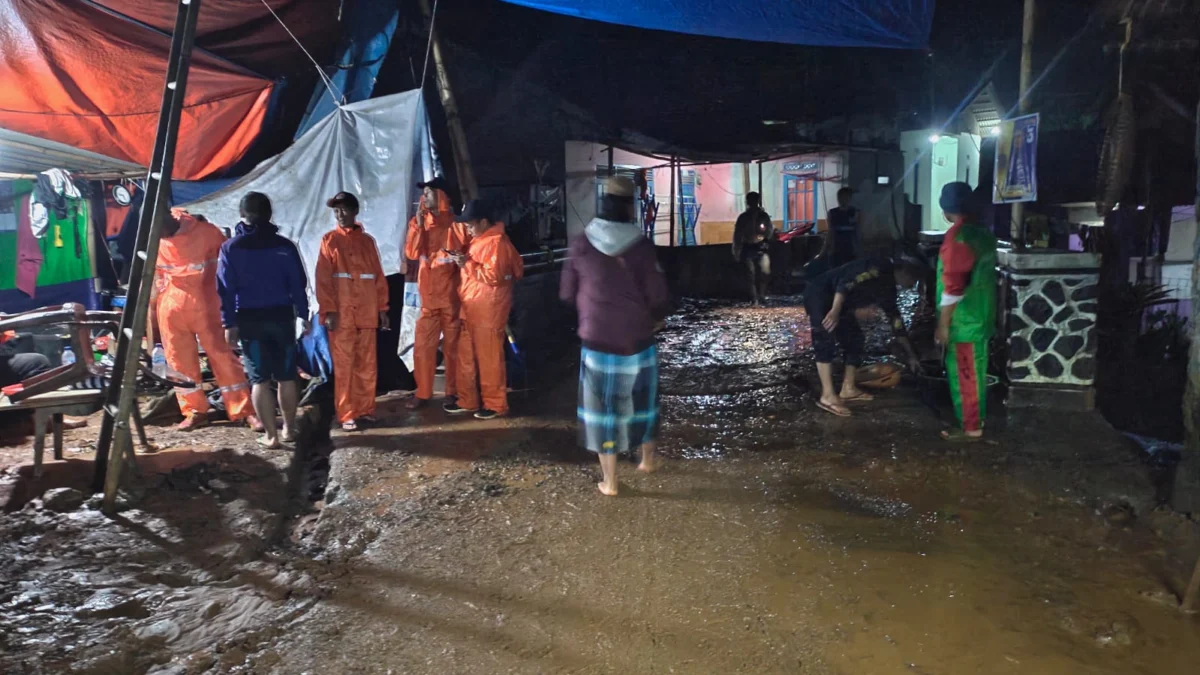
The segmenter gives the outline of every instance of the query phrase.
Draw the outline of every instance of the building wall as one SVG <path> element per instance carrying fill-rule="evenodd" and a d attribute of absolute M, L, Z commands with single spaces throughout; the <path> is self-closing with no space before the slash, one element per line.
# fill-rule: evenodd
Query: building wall
<path fill-rule="evenodd" d="M 836 194 L 842 186 L 855 188 L 854 205 L 864 212 L 860 233 L 865 242 L 883 242 L 888 245 L 898 237 L 897 214 L 904 214 L 904 196 L 898 188 L 902 174 L 900 158 L 897 153 L 860 152 L 856 154 L 840 150 L 800 155 L 762 163 L 733 163 L 687 166 L 684 158 L 683 172 L 695 172 L 698 178 L 697 199 L 701 207 L 696 236 L 698 244 L 729 244 L 732 240 L 733 224 L 744 209 L 748 172 L 750 190 L 762 194 L 764 208 L 779 228 L 784 220 L 784 181 L 788 165 L 816 162 L 817 170 L 811 174 L 816 182 L 818 231 L 825 230 L 828 211 L 836 205 Z M 595 214 L 596 168 L 608 164 L 608 147 L 597 143 L 570 141 L 565 144 L 565 153 L 568 233 L 573 235 L 581 231 Z M 613 150 L 613 165 L 651 169 L 659 209 L 655 240 L 658 245 L 669 245 L 671 174 L 664 160 L 619 150 Z M 886 185 L 876 184 L 879 174 L 889 177 Z"/>

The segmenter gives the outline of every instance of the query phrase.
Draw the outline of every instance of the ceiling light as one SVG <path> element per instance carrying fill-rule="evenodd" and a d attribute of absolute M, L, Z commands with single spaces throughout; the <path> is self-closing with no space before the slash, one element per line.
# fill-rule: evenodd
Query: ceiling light
<path fill-rule="evenodd" d="M 762 120 L 762 124 L 766 126 L 771 126 L 782 125 L 787 124 L 787 121 L 781 120 Z"/>
<path fill-rule="evenodd" d="M 938 143 L 941 139 L 941 135 L 938 133 L 934 133 L 929 136 L 929 141 L 934 144 Z"/>
<path fill-rule="evenodd" d="M 1144 211 L 1146 208 L 1146 206 L 1144 205 L 1138 205 L 1136 209 L 1138 211 Z"/>
<path fill-rule="evenodd" d="M 990 136 L 999 136 L 1001 133 L 1001 129 L 999 125 L 996 125 L 991 128 L 989 132 Z"/>

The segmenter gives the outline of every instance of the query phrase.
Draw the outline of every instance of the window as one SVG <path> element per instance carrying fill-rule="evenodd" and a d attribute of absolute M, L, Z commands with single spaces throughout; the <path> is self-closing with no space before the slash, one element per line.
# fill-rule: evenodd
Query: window
<path fill-rule="evenodd" d="M 784 214 L 782 232 L 798 231 L 803 232 L 813 229 L 817 221 L 818 194 L 816 177 L 812 175 L 804 175 L 784 174 Z"/>

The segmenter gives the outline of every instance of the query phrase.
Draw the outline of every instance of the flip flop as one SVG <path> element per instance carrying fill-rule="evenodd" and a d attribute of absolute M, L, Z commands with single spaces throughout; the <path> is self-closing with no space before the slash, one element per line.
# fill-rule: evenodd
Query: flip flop
<path fill-rule="evenodd" d="M 858 395 L 851 397 L 841 396 L 843 402 L 863 402 L 875 400 L 875 396 L 861 391 Z"/>
<path fill-rule="evenodd" d="M 260 436 L 257 440 L 258 445 L 265 449 L 279 449 L 282 447 L 278 440 L 272 441 L 268 440 L 265 436 Z"/>
<path fill-rule="evenodd" d="M 949 430 L 944 430 L 940 432 L 940 438 L 945 441 L 953 443 L 973 443 L 983 441 L 983 436 L 972 436 L 960 429 L 951 429 Z"/>
<path fill-rule="evenodd" d="M 853 414 L 849 410 L 843 407 L 834 406 L 825 403 L 817 399 L 817 406 L 821 409 L 834 415 L 840 417 L 849 417 Z"/>

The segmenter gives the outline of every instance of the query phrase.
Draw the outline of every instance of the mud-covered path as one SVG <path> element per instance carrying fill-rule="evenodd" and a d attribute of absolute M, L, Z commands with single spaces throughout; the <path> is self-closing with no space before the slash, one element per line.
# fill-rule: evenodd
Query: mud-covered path
<path fill-rule="evenodd" d="M 674 320 L 663 340 L 664 452 L 671 460 L 657 475 L 639 475 L 623 462 L 621 497 L 599 496 L 593 458 L 573 448 L 574 378 L 568 370 L 548 395 L 517 403 L 518 417 L 499 424 L 445 419 L 434 410 L 412 415 L 395 410 L 384 429 L 335 441 L 327 503 L 320 519 L 302 539 L 318 561 L 328 563 L 319 602 L 246 660 L 246 671 L 275 673 L 899 673 L 925 675 L 971 673 L 1189 673 L 1200 663 L 1200 621 L 1178 614 L 1171 603 L 1194 554 L 1196 523 L 1151 508 L 1154 491 L 1137 457 L 1094 418 L 1063 418 L 994 432 L 992 443 L 957 450 L 934 440 L 938 419 L 908 388 L 890 392 L 848 421 L 819 415 L 811 405 L 812 367 L 802 309 L 785 304 L 764 310 L 695 304 Z"/>

